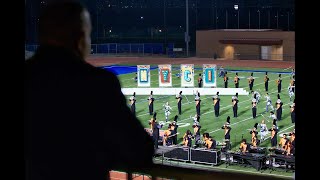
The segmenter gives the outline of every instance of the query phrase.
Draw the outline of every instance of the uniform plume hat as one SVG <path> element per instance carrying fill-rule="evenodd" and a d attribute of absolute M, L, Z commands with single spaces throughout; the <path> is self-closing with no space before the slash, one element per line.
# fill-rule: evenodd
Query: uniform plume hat
<path fill-rule="evenodd" d="M 280 94 L 279 95 L 278 93 L 277 98 L 280 99 Z"/>
<path fill-rule="evenodd" d="M 156 111 L 153 115 L 153 117 L 156 121 L 156 117 L 157 113 Z"/>
<path fill-rule="evenodd" d="M 235 96 L 239 97 L 238 96 L 238 94 L 237 92 Z"/>
<path fill-rule="evenodd" d="M 268 72 L 265 72 L 265 75 L 268 75 Z"/>
<path fill-rule="evenodd" d="M 182 94 L 182 91 L 180 91 L 179 94 Z"/>
<path fill-rule="evenodd" d="M 253 73 L 251 73 L 251 76 L 253 76 Z"/>
<path fill-rule="evenodd" d="M 134 92 L 133 95 L 134 96 L 137 94 Z"/>
<path fill-rule="evenodd" d="M 237 75 L 238 75 L 237 71 L 236 74 Z"/>
<path fill-rule="evenodd" d="M 281 74 L 279 74 L 279 77 L 281 77 Z"/>
<path fill-rule="evenodd" d="M 150 94 L 151 94 L 152 96 L 153 92 L 152 90 Z"/>
<path fill-rule="evenodd" d="M 219 95 L 219 91 L 215 94 L 218 95 Z"/>
<path fill-rule="evenodd" d="M 256 128 L 257 130 L 258 123 L 255 123 L 254 128 Z"/>

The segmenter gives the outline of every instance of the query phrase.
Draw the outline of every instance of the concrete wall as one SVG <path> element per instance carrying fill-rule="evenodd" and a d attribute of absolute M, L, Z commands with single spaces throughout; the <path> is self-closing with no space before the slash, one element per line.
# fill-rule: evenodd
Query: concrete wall
<path fill-rule="evenodd" d="M 225 47 L 229 45 L 233 47 L 235 54 L 240 54 L 240 56 L 235 55 L 233 59 L 257 59 L 261 58 L 260 53 L 260 45 L 233 44 L 223 44 L 219 42 L 219 40 L 235 38 L 262 38 L 279 39 L 283 40 L 283 60 L 290 60 L 294 61 L 295 51 L 295 32 L 289 31 L 239 31 L 231 30 L 233 31 L 221 30 L 202 30 L 196 32 L 196 45 L 197 57 L 213 57 L 216 52 L 219 58 L 225 59 Z M 276 48 L 276 49 L 272 50 L 277 52 L 281 50 Z M 252 56 L 247 56 L 250 54 Z"/>

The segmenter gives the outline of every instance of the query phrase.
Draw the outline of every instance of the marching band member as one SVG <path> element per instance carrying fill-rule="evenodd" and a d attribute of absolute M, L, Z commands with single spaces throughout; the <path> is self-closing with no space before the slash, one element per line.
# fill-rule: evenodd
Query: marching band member
<path fill-rule="evenodd" d="M 249 87 L 250 91 L 252 91 L 254 81 L 253 74 L 252 72 L 250 76 L 248 79 Z"/>
<path fill-rule="evenodd" d="M 225 71 L 222 65 L 219 69 L 219 75 L 217 76 L 221 77 L 225 75 L 225 73 L 227 73 L 226 69 Z"/>
<path fill-rule="evenodd" d="M 292 142 L 288 140 L 289 141 L 286 141 L 284 148 L 284 152 L 282 153 L 288 156 L 293 155 L 294 155 L 294 150 L 293 152 L 294 149 L 292 145 Z"/>
<path fill-rule="evenodd" d="M 292 154 L 294 155 L 295 153 L 295 128 L 292 133 L 291 131 L 290 133 L 289 133 L 291 145 L 291 149 L 290 149 Z"/>
<path fill-rule="evenodd" d="M 203 136 L 203 141 L 206 143 L 204 144 L 207 149 L 216 149 L 216 140 L 214 140 L 210 135 L 209 137 L 209 133 L 204 133 Z"/>
<path fill-rule="evenodd" d="M 213 95 L 213 101 L 215 116 L 218 117 L 219 116 L 220 102 L 219 92 L 218 91 L 214 97 Z"/>
<path fill-rule="evenodd" d="M 295 74 L 295 69 L 292 69 L 291 74 L 292 78 Z"/>
<path fill-rule="evenodd" d="M 163 140 L 163 146 L 168 146 L 172 145 L 172 137 L 174 134 L 172 124 L 169 124 L 168 127 L 168 129 L 164 131 Z"/>
<path fill-rule="evenodd" d="M 149 114 L 152 115 L 153 115 L 153 104 L 154 100 L 153 96 L 153 92 L 152 90 L 148 99 L 149 103 Z"/>
<path fill-rule="evenodd" d="M 238 77 L 238 73 L 236 73 L 236 76 L 234 78 L 235 88 L 239 88 L 239 82 L 240 78 Z"/>
<path fill-rule="evenodd" d="M 248 143 L 247 145 L 246 139 L 242 139 L 241 143 L 239 148 L 242 153 L 247 153 L 249 148 L 248 147 Z"/>
<path fill-rule="evenodd" d="M 263 119 L 260 125 L 260 132 L 261 140 L 264 141 L 265 137 L 268 133 L 268 131 L 267 127 L 265 123 L 265 119 L 264 121 Z"/>
<path fill-rule="evenodd" d="M 200 102 L 201 104 L 200 94 L 197 90 L 195 96 L 196 107 L 196 111 L 198 116 L 200 116 Z"/>
<path fill-rule="evenodd" d="M 149 122 L 149 124 L 151 127 L 152 132 L 152 136 L 154 143 L 155 150 L 156 149 L 158 149 L 159 132 L 159 129 L 161 129 L 163 125 L 158 123 L 156 120 L 156 113 L 157 115 L 156 111 L 153 116 Z"/>
<path fill-rule="evenodd" d="M 183 145 L 186 146 L 191 147 L 192 143 L 192 136 L 193 136 L 190 130 L 188 129 L 184 135 L 183 138 Z"/>
<path fill-rule="evenodd" d="M 193 127 L 194 131 L 195 143 L 195 148 L 199 147 L 201 143 L 200 144 L 201 137 L 200 133 L 201 125 L 197 122 L 195 122 L 192 127 Z"/>
<path fill-rule="evenodd" d="M 224 136 L 225 140 L 230 141 L 230 133 L 231 129 L 230 124 L 230 116 L 228 116 L 227 119 L 226 123 L 222 126 L 222 130 L 223 128 L 225 132 L 224 134 L 226 134 Z"/>
<path fill-rule="evenodd" d="M 295 103 L 294 103 L 291 105 L 290 106 L 291 119 L 292 123 L 295 123 Z"/>
<path fill-rule="evenodd" d="M 268 81 L 269 83 L 268 71 L 267 73 L 266 71 L 264 80 L 265 84 L 265 91 L 268 91 Z"/>
<path fill-rule="evenodd" d="M 163 107 L 164 105 L 164 109 L 166 121 L 167 123 L 168 119 L 168 118 L 171 113 L 171 112 L 169 111 L 173 109 L 169 106 L 169 102 L 166 102 L 165 106 L 164 104 Z"/>
<path fill-rule="evenodd" d="M 254 120 L 256 118 L 257 106 L 257 100 L 254 98 L 253 98 L 251 103 L 252 105 L 252 114 Z"/>
<path fill-rule="evenodd" d="M 252 138 L 251 147 L 250 148 L 254 149 L 258 147 L 260 143 L 260 141 L 257 137 L 257 135 L 256 135 Z"/>
<path fill-rule="evenodd" d="M 176 97 L 178 106 L 178 110 L 180 116 L 181 115 L 181 111 L 182 99 L 182 92 L 181 90 L 177 96 Z"/>
<path fill-rule="evenodd" d="M 295 89 L 295 75 L 293 75 L 291 80 L 290 83 L 290 84 L 292 88 L 292 92 L 294 93 Z"/>
<path fill-rule="evenodd" d="M 294 97 L 294 91 L 293 90 L 294 88 L 291 84 L 291 82 L 288 87 L 288 94 L 290 98 L 290 103 L 292 100 L 293 95 Z"/>
<path fill-rule="evenodd" d="M 281 150 L 285 151 L 285 145 L 288 140 L 286 136 L 288 135 L 284 134 L 283 133 L 282 139 L 281 137 L 278 145 Z"/>
<path fill-rule="evenodd" d="M 131 112 L 135 115 L 136 114 L 135 101 L 136 103 L 135 94 L 136 94 L 134 91 L 133 96 L 131 96 L 129 100 L 130 102 L 131 107 L 130 105 Z"/>
<path fill-rule="evenodd" d="M 133 78 L 136 83 L 138 81 L 137 74 L 138 73 L 135 73 L 135 77 Z"/>
<path fill-rule="evenodd" d="M 276 112 L 277 120 L 280 121 L 282 117 L 282 106 L 283 104 L 280 98 L 280 96 L 278 93 L 278 98 L 276 102 Z"/>
<path fill-rule="evenodd" d="M 278 93 L 281 93 L 281 82 L 282 84 L 281 74 L 279 74 L 279 77 L 276 81 L 276 82 L 278 89 Z"/>
<path fill-rule="evenodd" d="M 178 134 L 177 128 L 180 126 L 178 125 L 177 124 L 178 115 L 177 114 L 174 118 L 174 122 L 173 120 L 172 124 L 174 128 L 174 132 L 172 133 L 177 134 Z M 175 136 L 173 136 L 173 144 L 176 145 L 177 143 L 177 135 Z"/>
<path fill-rule="evenodd" d="M 256 137 L 258 133 L 257 129 L 258 123 L 255 123 L 254 128 L 250 131 L 251 137 L 251 142 L 253 145 L 254 137 Z"/>
<path fill-rule="evenodd" d="M 228 88 L 228 81 L 229 79 L 227 75 L 227 71 L 224 75 L 224 87 L 227 88 Z"/>
<path fill-rule="evenodd" d="M 203 86 L 202 85 L 203 80 L 201 74 L 199 74 L 198 81 L 198 86 L 199 88 Z"/>
<path fill-rule="evenodd" d="M 274 109 L 274 108 L 272 104 L 271 98 L 267 92 L 265 97 L 266 99 L 266 112 L 268 112 L 268 108 L 270 105 L 272 112 Z"/>
<path fill-rule="evenodd" d="M 260 103 L 260 98 L 261 96 L 259 92 L 257 91 L 251 91 L 252 97 L 252 98 L 256 99 L 258 105 L 259 101 Z"/>
<path fill-rule="evenodd" d="M 275 124 L 273 124 L 272 128 L 268 130 L 271 131 L 271 145 L 274 149 L 277 145 L 277 136 L 278 130 Z"/>
<path fill-rule="evenodd" d="M 237 117 L 238 103 L 239 102 L 238 98 L 238 94 L 237 92 L 235 96 L 232 96 L 232 100 L 233 112 L 235 119 Z"/>

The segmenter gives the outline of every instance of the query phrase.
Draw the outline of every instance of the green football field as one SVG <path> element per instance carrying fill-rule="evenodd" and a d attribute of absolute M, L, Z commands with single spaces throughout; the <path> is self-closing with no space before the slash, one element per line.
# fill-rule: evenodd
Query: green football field
<path fill-rule="evenodd" d="M 200 130 L 201 134 L 208 132 L 215 139 L 219 142 L 223 142 L 224 136 L 224 130 L 220 128 L 226 123 L 227 116 L 231 117 L 230 121 L 231 127 L 231 140 L 232 150 L 238 150 L 242 138 L 246 138 L 249 143 L 251 139 L 250 129 L 252 129 L 255 123 L 260 123 L 262 119 L 265 119 L 268 129 L 272 127 L 272 120 L 269 116 L 269 112 L 267 113 L 265 108 L 266 104 L 264 96 L 266 92 L 264 86 L 264 78 L 265 72 L 254 72 L 253 76 L 255 79 L 253 89 L 261 94 L 260 102 L 257 107 L 257 119 L 252 119 L 251 100 L 251 95 L 239 95 L 238 114 L 238 118 L 233 118 L 233 113 L 231 105 L 231 96 L 227 95 L 221 95 L 220 108 L 220 117 L 214 117 L 214 110 L 212 96 L 201 96 L 201 115 L 200 124 L 202 127 Z M 294 125 L 291 121 L 290 110 L 290 105 L 294 102 L 290 102 L 288 91 L 291 75 L 291 69 L 285 69 L 247 68 L 225 67 L 225 69 L 240 70 L 246 70 L 268 71 L 269 83 L 269 94 L 272 100 L 272 104 L 275 108 L 275 103 L 277 99 L 277 89 L 276 80 L 278 77 L 278 72 L 283 72 L 282 77 L 282 90 L 280 94 L 283 106 L 282 120 L 277 122 L 279 130 L 278 139 L 279 143 L 281 133 L 289 133 L 294 129 Z M 159 96 L 155 95 L 154 108 L 154 112 L 157 112 L 157 122 L 164 122 L 163 130 L 167 129 L 168 124 L 173 121 L 174 116 L 178 115 L 177 102 L 175 95 L 167 96 Z M 191 95 L 187 96 L 183 96 L 182 103 L 182 115 L 179 116 L 178 121 L 179 128 L 178 143 L 182 143 L 182 138 L 184 134 L 188 129 L 193 132 L 192 123 L 193 125 L 193 117 L 196 113 L 194 96 Z M 144 127 L 149 128 L 148 122 L 152 117 L 148 112 L 148 96 L 144 95 L 136 95 L 136 117 L 140 120 Z M 135 73 L 118 75 L 123 88 L 137 87 L 137 83 L 133 80 Z M 251 72 L 245 72 L 239 71 L 237 75 L 241 78 L 239 87 L 243 88 L 249 92 L 248 80 L 246 79 L 250 76 Z M 168 101 L 172 109 L 169 122 L 165 123 L 165 118 L 163 106 Z M 158 87 L 158 69 L 151 70 L 151 87 Z M 179 73 L 179 70 L 172 70 L 173 87 L 180 87 L 180 79 L 174 75 Z M 228 88 L 234 88 L 233 78 L 236 72 L 228 72 L 229 81 Z M 271 147 L 270 132 L 266 140 L 261 142 L 260 147 Z M 197 87 L 197 79 L 199 74 L 202 73 L 202 69 L 195 69 L 195 87 Z M 224 87 L 222 77 L 217 77 L 217 87 Z M 201 68 L 199 65 L 194 68 Z M 173 68 L 180 66 L 173 66 Z M 260 128 L 257 129 L 259 133 Z M 260 133 L 258 137 L 260 140 Z M 129 107 L 129 99 L 128 104 Z"/>

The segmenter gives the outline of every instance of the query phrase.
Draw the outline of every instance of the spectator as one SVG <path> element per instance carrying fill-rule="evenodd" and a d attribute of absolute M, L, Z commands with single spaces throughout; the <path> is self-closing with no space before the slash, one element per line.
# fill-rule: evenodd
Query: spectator
<path fill-rule="evenodd" d="M 113 73 L 92 66 L 85 62 L 85 58 L 89 55 L 91 41 L 90 37 L 91 29 L 90 15 L 87 9 L 77 2 L 65 2 L 48 5 L 42 13 L 39 22 L 39 47 L 35 53 L 25 64 L 24 80 L 25 84 L 24 88 L 25 101 L 24 105 L 25 149 L 26 179 L 31 180 L 73 180 L 89 180 L 104 179 L 110 169 L 119 168 L 142 168 L 151 167 L 154 150 L 152 140 L 139 122 L 127 107 L 125 98 L 121 91 L 119 80 Z"/>

